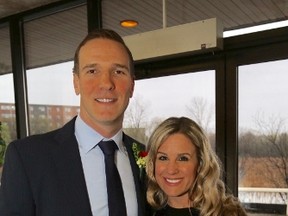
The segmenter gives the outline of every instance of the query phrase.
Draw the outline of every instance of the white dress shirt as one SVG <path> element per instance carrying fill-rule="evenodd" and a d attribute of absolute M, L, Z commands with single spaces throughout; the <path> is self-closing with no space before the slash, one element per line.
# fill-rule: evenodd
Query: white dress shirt
<path fill-rule="evenodd" d="M 109 216 L 108 207 L 108 199 L 106 185 L 106 180 L 104 156 L 99 146 L 97 145 L 102 139 L 107 140 L 114 140 L 120 150 L 116 152 L 115 162 L 119 172 L 122 182 L 126 204 L 127 212 L 127 216 L 138 216 L 138 210 L 137 199 L 134 180 L 132 171 L 127 151 L 123 144 L 123 133 L 121 129 L 113 138 L 106 139 L 85 123 L 78 114 L 75 124 L 75 135 L 78 142 L 81 159 L 89 197 L 93 216 Z"/>

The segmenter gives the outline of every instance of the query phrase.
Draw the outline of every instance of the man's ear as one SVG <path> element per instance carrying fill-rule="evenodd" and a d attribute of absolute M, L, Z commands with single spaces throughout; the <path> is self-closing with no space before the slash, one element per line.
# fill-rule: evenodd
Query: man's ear
<path fill-rule="evenodd" d="M 79 79 L 79 75 L 75 73 L 73 73 L 73 82 L 75 94 L 78 95 L 80 94 Z"/>
<path fill-rule="evenodd" d="M 135 82 L 135 81 L 134 78 L 131 84 L 131 87 L 130 98 L 132 98 L 134 92 Z"/>

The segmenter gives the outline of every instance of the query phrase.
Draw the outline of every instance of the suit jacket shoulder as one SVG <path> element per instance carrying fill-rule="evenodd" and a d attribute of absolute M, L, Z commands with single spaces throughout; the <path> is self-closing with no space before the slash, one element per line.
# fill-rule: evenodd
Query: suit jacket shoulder
<path fill-rule="evenodd" d="M 35 135 L 10 143 L 6 153 L 0 189 L 0 213 L 5 212 L 4 215 L 10 215 L 12 212 L 16 214 L 30 216 L 36 215 L 35 203 L 37 206 L 37 212 L 43 216 L 54 215 L 85 215 L 92 216 L 80 155 L 77 142 L 74 133 L 74 128 L 75 118 L 60 129 L 40 135 Z"/>

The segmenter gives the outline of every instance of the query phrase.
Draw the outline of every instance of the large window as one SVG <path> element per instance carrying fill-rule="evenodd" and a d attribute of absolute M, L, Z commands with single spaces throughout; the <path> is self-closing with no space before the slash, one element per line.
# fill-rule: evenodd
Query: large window
<path fill-rule="evenodd" d="M 287 201 L 287 176 L 288 170 L 283 168 L 288 165 L 287 144 L 287 75 L 288 61 L 284 60 L 272 62 L 272 60 L 287 58 L 288 43 L 287 28 L 253 34 L 225 38 L 223 50 L 190 53 L 169 58 L 154 59 L 137 62 L 136 67 L 140 79 L 136 81 L 135 91 L 125 115 L 124 126 L 126 132 L 145 144 L 153 129 L 158 123 L 171 116 L 187 116 L 197 121 L 207 132 L 215 150 L 215 132 L 217 131 L 217 151 L 223 163 L 224 180 L 235 195 L 238 188 L 237 179 L 239 175 L 239 197 L 243 203 L 259 203 L 281 205 Z M 11 62 L 9 28 L 0 26 L 0 105 L 1 137 L 5 140 L 5 145 L 16 138 L 15 104 L 17 108 L 17 121 L 18 137 L 26 137 L 28 131 L 33 134 L 46 132 L 60 127 L 78 113 L 79 98 L 74 93 L 72 82 L 73 55 L 77 46 L 88 31 L 86 1 L 65 1 L 54 6 L 44 7 L 11 17 L 11 31 L 20 33 L 13 36 L 11 45 L 21 48 L 22 42 L 25 49 L 25 61 L 22 61 L 22 55 L 13 57 L 13 72 Z M 161 0 L 149 11 L 142 13 L 141 8 L 147 1 L 140 2 L 132 8 L 136 15 L 141 14 L 139 23 L 152 19 L 157 21 L 156 25 L 151 24 L 133 29 L 125 29 L 119 26 L 119 20 L 133 16 L 127 12 L 127 6 L 121 1 L 102 0 L 100 11 L 89 11 L 89 28 L 97 26 L 114 29 L 123 36 L 154 30 L 163 28 Z M 181 16 L 181 23 L 189 23 L 189 16 Z M 167 26 L 174 26 L 175 20 L 168 17 Z M 29 124 L 27 124 L 26 106 L 28 100 Z M 98 14 L 101 10 L 103 16 L 98 20 Z M 15 88 L 13 80 L 18 83 Z M 25 67 L 25 75 L 21 69 Z M 13 99 L 15 90 L 17 97 Z M 238 160 L 240 165 L 237 173 Z M 174 5 L 171 0 L 168 5 Z"/>
<path fill-rule="evenodd" d="M 30 133 L 35 134 L 41 133 L 61 127 L 78 113 L 79 105 L 78 97 L 75 96 L 73 85 L 73 73 L 72 75 L 73 62 L 69 62 L 33 69 L 27 71 L 28 92 L 29 102 L 29 111 Z"/>
<path fill-rule="evenodd" d="M 29 105 L 29 116 L 30 134 L 36 134 L 46 132 L 61 127 L 78 113 L 79 105 L 78 100 L 74 92 L 72 74 L 74 53 L 78 45 L 87 33 L 87 19 L 86 6 L 82 6 L 39 18 L 34 20 L 26 21 L 24 24 L 25 44 L 27 71 L 28 101 Z M 55 23 L 61 23 L 61 25 L 55 25 Z"/>
<path fill-rule="evenodd" d="M 129 128 L 133 128 L 134 132 L 130 130 L 130 135 L 137 138 L 146 144 L 147 139 L 156 125 L 163 121 L 166 118 L 174 116 L 179 117 L 183 116 L 190 117 L 201 125 L 206 131 L 210 135 L 212 144 L 214 145 L 215 131 L 215 71 L 204 71 L 202 72 L 198 72 L 147 79 L 139 80 L 136 81 L 134 94 L 130 104 L 126 112 L 124 124 L 127 131 Z"/>
<path fill-rule="evenodd" d="M 9 27 L 2 27 L 0 30 L 0 45 L 1 49 L 0 50 L 0 177 L 4 158 L 4 154 L 6 147 L 10 141 L 17 138 L 16 130 L 15 107 L 13 77 L 12 73 L 10 45 L 9 32 Z"/>
<path fill-rule="evenodd" d="M 8 73 L 10 74 L 0 75 L 0 116 L 1 128 L 0 136 L 5 142 L 7 145 L 12 140 L 16 139 L 17 136 L 16 131 L 16 120 L 15 111 L 14 92 L 13 77 L 12 73 Z"/>
<path fill-rule="evenodd" d="M 239 193 L 241 200 L 246 203 L 256 203 L 285 204 L 288 200 L 288 117 L 288 101 L 287 99 L 288 87 L 287 83 L 288 79 L 288 60 L 281 60 L 277 61 L 240 66 L 239 69 L 239 184 L 240 188 Z"/>

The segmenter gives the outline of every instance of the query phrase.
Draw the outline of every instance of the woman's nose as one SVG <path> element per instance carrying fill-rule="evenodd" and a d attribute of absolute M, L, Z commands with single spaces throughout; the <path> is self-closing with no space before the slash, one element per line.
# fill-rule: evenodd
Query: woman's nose
<path fill-rule="evenodd" d="M 174 174 L 178 173 L 179 169 L 178 168 L 178 164 L 177 163 L 173 161 L 169 161 L 169 163 L 167 165 L 167 172 L 170 174 Z"/>

